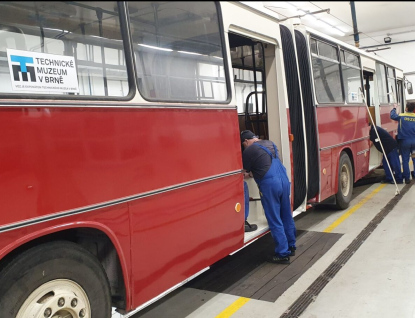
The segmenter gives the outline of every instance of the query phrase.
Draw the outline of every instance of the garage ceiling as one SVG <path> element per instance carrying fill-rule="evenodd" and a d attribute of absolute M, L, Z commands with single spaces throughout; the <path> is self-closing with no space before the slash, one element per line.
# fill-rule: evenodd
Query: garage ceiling
<path fill-rule="evenodd" d="M 415 72 L 414 54 L 415 50 L 415 1 L 400 2 L 396 1 L 375 2 L 369 1 L 354 1 L 357 27 L 359 34 L 359 45 L 361 49 L 374 51 L 378 55 L 403 69 L 407 73 Z M 290 18 L 314 29 L 355 46 L 351 5 L 349 1 L 328 2 L 324 1 L 306 2 L 289 2 L 279 1 L 253 2 L 245 1 L 244 3 L 261 10 L 280 19 Z M 391 38 L 390 44 L 383 41 L 387 37 Z"/>

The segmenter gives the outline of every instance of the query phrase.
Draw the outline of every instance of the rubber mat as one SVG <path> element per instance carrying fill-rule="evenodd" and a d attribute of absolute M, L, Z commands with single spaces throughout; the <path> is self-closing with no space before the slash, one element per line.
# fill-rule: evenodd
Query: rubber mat
<path fill-rule="evenodd" d="M 335 244 L 342 234 L 304 231 L 297 231 L 297 248 L 296 255 L 291 258 L 291 264 L 287 265 L 274 264 L 266 262 L 268 257 L 272 256 L 274 249 L 274 244 L 270 233 L 264 236 L 237 253 L 222 260 L 214 264 L 208 271 L 186 284 L 186 287 L 250 298 L 260 300 L 274 302 L 304 273 L 322 256 Z"/>

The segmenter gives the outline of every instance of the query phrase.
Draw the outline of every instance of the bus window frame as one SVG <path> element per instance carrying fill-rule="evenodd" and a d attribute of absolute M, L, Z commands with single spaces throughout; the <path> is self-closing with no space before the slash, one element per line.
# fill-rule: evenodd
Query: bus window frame
<path fill-rule="evenodd" d="M 357 107 L 364 105 L 364 102 L 358 103 L 347 103 L 345 95 L 345 90 L 343 82 L 343 77 L 342 64 L 349 66 L 351 65 L 342 62 L 341 55 L 342 50 L 346 51 L 355 55 L 357 55 L 359 62 L 360 75 L 360 79 L 361 87 L 363 87 L 363 73 L 360 54 L 356 52 L 351 51 L 344 47 L 336 43 L 331 42 L 328 40 L 312 33 L 309 33 L 308 50 L 310 57 L 310 65 L 312 69 L 312 60 L 313 56 L 320 58 L 324 60 L 338 63 L 341 85 L 342 96 L 343 102 L 329 102 L 327 103 L 318 101 L 317 97 L 313 71 L 311 68 L 312 83 L 312 87 L 314 96 L 315 107 Z M 323 56 L 319 55 L 319 49 L 318 42 L 322 42 L 329 45 L 336 47 L 338 61 Z M 311 47 L 311 41 L 314 40 L 317 42 L 316 50 L 317 48 L 317 54 L 312 52 Z"/>
<path fill-rule="evenodd" d="M 218 1 L 213 1 L 216 8 L 216 12 L 218 16 L 218 24 L 222 48 L 222 51 L 224 63 L 223 64 L 224 68 L 227 97 L 224 101 L 197 101 L 175 100 L 155 99 L 148 99 L 139 91 L 138 84 L 135 89 L 142 99 L 150 103 L 177 104 L 187 104 L 210 105 L 214 104 L 221 105 L 230 105 L 233 95 L 233 91 L 231 87 L 230 80 L 230 72 L 228 60 L 228 52 L 226 48 L 225 33 L 223 22 L 223 18 L 222 14 L 221 7 Z M 131 47 L 131 55 L 134 71 L 134 77 L 136 83 L 137 81 L 137 68 L 135 54 L 133 49 L 134 45 L 133 40 L 130 35 L 128 39 Z M 128 25 L 130 25 L 130 20 L 128 8 L 128 1 L 125 1 L 126 14 L 128 21 Z M 130 31 L 129 27 L 127 31 Z"/>
<path fill-rule="evenodd" d="M 25 100 L 29 99 L 34 100 L 73 101 L 93 101 L 97 102 L 104 101 L 127 101 L 131 100 L 135 97 L 137 90 L 135 74 L 133 68 L 131 46 L 130 31 L 128 27 L 125 2 L 116 1 L 118 8 L 118 16 L 120 24 L 120 34 L 122 38 L 127 76 L 127 82 L 129 86 L 129 93 L 125 96 L 104 96 L 100 95 L 92 96 L 79 95 L 43 94 L 32 94 L 24 93 L 24 95 L 20 93 L 6 93 L 4 94 L 0 92 L 0 96 L 2 100 L 8 99 L 11 100 Z M 97 9 L 83 4 L 78 5 L 91 9 Z M 102 11 L 106 13 L 106 10 Z M 54 104 L 58 104 L 55 101 Z"/>
<path fill-rule="evenodd" d="M 340 58 L 340 64 L 349 67 L 359 70 L 360 82 L 360 91 L 363 92 L 364 83 L 363 80 L 363 70 L 361 61 L 361 57 L 359 53 L 351 51 L 344 47 L 340 45 L 339 46 L 339 53 L 344 52 L 357 56 L 359 66 L 352 65 L 347 63 Z M 346 93 L 344 86 L 343 75 L 343 71 L 341 67 L 342 85 L 342 86 L 344 90 L 343 97 L 344 95 L 344 102 L 346 106 L 361 106 L 366 104 L 362 101 L 358 103 L 349 103 L 347 102 Z"/>
<path fill-rule="evenodd" d="M 403 112 L 404 112 L 405 107 L 404 102 L 404 80 L 402 79 L 396 79 L 397 91 L 397 104 L 402 113 Z"/>
<path fill-rule="evenodd" d="M 396 72 L 395 68 L 387 64 L 386 65 L 386 72 L 387 82 L 388 98 L 389 105 L 397 103 L 397 83 Z M 394 82 L 394 86 L 393 84 L 395 90 L 392 93 L 394 94 L 395 101 L 393 102 L 391 102 L 390 94 L 391 92 L 389 92 L 390 86 L 389 79 L 391 79 L 393 78 L 388 76 L 389 71 L 391 69 Z"/>
<path fill-rule="evenodd" d="M 389 90 L 389 84 L 388 69 L 391 69 L 393 73 L 394 78 L 394 82 L 395 92 L 394 90 L 395 95 L 395 99 L 397 99 L 397 95 L 396 97 L 397 91 L 397 83 L 396 72 L 395 68 L 391 66 L 380 61 L 376 61 L 376 63 L 383 66 L 385 71 L 384 78 L 386 81 L 386 91 L 388 102 L 389 103 L 383 103 L 379 102 L 379 106 L 382 107 L 392 106 L 395 104 L 397 104 L 397 101 L 393 102 L 390 101 Z"/>
<path fill-rule="evenodd" d="M 317 36 L 310 34 L 310 42 L 312 38 L 318 42 L 316 48 L 318 53 L 312 53 L 310 44 L 309 42 L 310 48 L 309 53 L 310 51 L 311 70 L 313 81 L 312 81 L 314 93 L 316 107 L 321 106 L 344 106 L 344 97 L 343 86 L 341 82 L 340 84 L 342 95 L 342 102 L 320 102 L 317 97 L 315 81 L 313 67 L 313 57 L 321 59 L 329 62 L 333 62 L 337 63 L 339 69 L 340 79 L 340 83 L 342 79 L 341 72 L 339 50 L 337 45 L 330 42 Z M 336 60 L 320 55 L 319 42 L 323 42 L 325 44 L 335 47 L 336 49 L 337 60 Z"/>

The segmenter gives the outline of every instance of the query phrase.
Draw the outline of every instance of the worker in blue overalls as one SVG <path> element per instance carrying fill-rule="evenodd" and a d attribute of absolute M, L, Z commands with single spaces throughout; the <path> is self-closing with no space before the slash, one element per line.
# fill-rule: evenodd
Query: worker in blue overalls
<path fill-rule="evenodd" d="M 273 256 L 269 261 L 273 263 L 286 264 L 290 264 L 290 256 L 295 256 L 296 244 L 296 230 L 292 214 L 290 198 L 290 183 L 285 168 L 279 159 L 276 146 L 272 141 L 266 140 L 260 140 L 252 131 L 246 130 L 241 132 L 241 142 L 244 148 L 242 156 L 243 162 L 243 167 L 246 172 L 251 172 L 258 186 L 260 192 L 261 200 L 272 236 L 275 244 L 275 252 Z"/>
<path fill-rule="evenodd" d="M 375 130 L 375 126 L 369 123 L 370 127 L 371 126 L 369 134 L 370 140 L 378 151 L 385 154 L 382 159 L 382 163 L 385 173 L 385 179 L 380 182 L 385 183 L 394 183 L 394 178 L 398 185 L 403 183 L 401 164 L 399 157 L 398 150 L 398 142 L 390 135 L 388 131 L 376 125 L 376 132 Z"/>
<path fill-rule="evenodd" d="M 406 184 L 410 184 L 410 176 L 409 161 L 411 153 L 415 151 L 415 112 L 414 114 L 415 106 L 415 102 L 408 102 L 406 108 L 406 112 L 398 114 L 396 112 L 396 108 L 393 108 L 390 113 L 390 118 L 398 122 L 398 142 L 400 146 L 400 151 L 402 159 L 403 175 Z"/>

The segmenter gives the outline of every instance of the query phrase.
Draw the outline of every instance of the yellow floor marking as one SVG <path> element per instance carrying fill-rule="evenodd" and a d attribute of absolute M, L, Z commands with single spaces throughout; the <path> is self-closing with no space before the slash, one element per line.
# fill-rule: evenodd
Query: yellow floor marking
<path fill-rule="evenodd" d="M 226 318 L 230 317 L 237 311 L 245 304 L 251 299 L 249 298 L 241 297 L 238 299 L 223 311 L 218 315 L 214 318 Z"/>
<path fill-rule="evenodd" d="M 344 221 L 352 214 L 357 210 L 370 199 L 384 187 L 386 186 L 386 184 L 382 184 L 364 198 L 358 203 L 351 208 L 344 214 L 339 218 L 322 232 L 329 233 L 331 232 Z"/>

